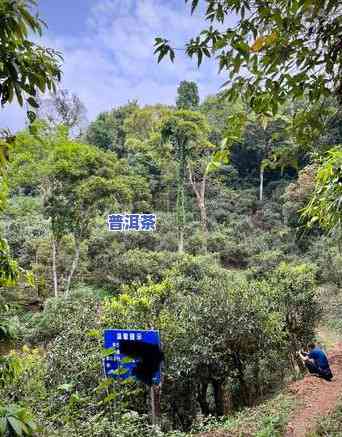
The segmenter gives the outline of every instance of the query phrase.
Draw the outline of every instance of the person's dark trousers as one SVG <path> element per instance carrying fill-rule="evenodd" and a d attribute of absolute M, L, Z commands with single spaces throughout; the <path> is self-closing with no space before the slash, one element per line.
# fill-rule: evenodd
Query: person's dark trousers
<path fill-rule="evenodd" d="M 331 371 L 330 368 L 325 369 L 321 369 L 315 365 L 315 364 L 310 361 L 306 361 L 305 364 L 306 367 L 311 374 L 316 374 L 320 377 L 330 382 L 333 376 Z"/>

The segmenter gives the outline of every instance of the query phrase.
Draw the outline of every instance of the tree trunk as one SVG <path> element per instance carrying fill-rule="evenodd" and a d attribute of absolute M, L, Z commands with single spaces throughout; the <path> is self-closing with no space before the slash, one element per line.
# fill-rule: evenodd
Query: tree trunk
<path fill-rule="evenodd" d="M 235 351 L 234 355 L 234 359 L 236 368 L 238 372 L 237 375 L 240 387 L 239 396 L 239 405 L 249 405 L 249 391 L 246 384 L 244 376 L 243 364 L 242 364 L 239 353 Z"/>
<path fill-rule="evenodd" d="M 261 164 L 260 171 L 260 182 L 259 195 L 259 199 L 261 203 L 263 200 L 263 192 L 264 176 L 264 169 L 262 165 Z"/>
<path fill-rule="evenodd" d="M 340 223 L 337 228 L 337 246 L 339 255 L 341 255 L 342 253 L 342 227 Z"/>
<path fill-rule="evenodd" d="M 170 190 L 168 186 L 167 190 L 166 203 L 166 210 L 168 214 L 170 211 Z"/>
<path fill-rule="evenodd" d="M 203 242 L 202 247 L 205 254 L 207 253 L 208 232 L 207 219 L 207 213 L 206 208 L 204 202 L 204 198 L 203 201 L 199 202 L 198 201 L 199 210 L 200 208 L 201 222 L 202 233 L 203 238 Z"/>
<path fill-rule="evenodd" d="M 66 296 L 68 296 L 70 291 L 70 287 L 73 276 L 78 265 L 79 258 L 80 254 L 80 240 L 77 238 L 75 238 L 75 253 L 73 262 L 67 279 L 66 289 L 65 292 Z"/>
<path fill-rule="evenodd" d="M 183 228 L 181 228 L 179 229 L 178 246 L 178 251 L 179 253 L 183 253 L 184 251 L 184 232 Z"/>
<path fill-rule="evenodd" d="M 290 344 L 290 353 L 294 362 L 295 363 L 296 363 L 301 373 L 304 373 L 306 369 L 304 364 L 301 358 L 298 354 L 297 352 L 300 348 L 300 347 L 297 342 L 295 335 L 293 335 L 290 330 L 289 336 Z M 287 319 L 287 323 L 289 327 L 290 320 L 290 317 L 288 314 Z"/>
<path fill-rule="evenodd" d="M 224 398 L 223 394 L 222 385 L 220 382 L 213 380 L 212 383 L 214 391 L 215 406 L 215 410 L 216 416 L 220 417 L 224 415 Z"/>
<path fill-rule="evenodd" d="M 207 212 L 205 203 L 206 181 L 206 175 L 204 175 L 200 183 L 196 183 L 193 177 L 191 166 L 189 164 L 188 168 L 189 172 L 189 179 L 190 183 L 195 195 L 198 208 L 199 207 L 202 232 L 203 242 L 202 246 L 204 253 L 207 253 L 208 227 L 208 223 Z"/>
<path fill-rule="evenodd" d="M 160 428 L 161 422 L 161 413 L 160 396 L 161 390 L 160 385 L 153 384 L 150 389 L 151 395 L 151 403 L 152 421 L 152 425 L 158 428 Z"/>
<path fill-rule="evenodd" d="M 56 262 L 58 245 L 56 240 L 54 236 L 52 236 L 52 272 L 53 276 L 54 292 L 54 296 L 57 297 L 58 297 L 58 282 L 57 267 Z"/>
<path fill-rule="evenodd" d="M 254 390 L 255 392 L 252 401 L 254 400 L 255 404 L 259 398 L 263 396 L 263 385 L 261 381 L 260 380 L 260 372 L 259 363 L 257 359 L 253 369 L 254 377 Z"/>
<path fill-rule="evenodd" d="M 179 146 L 179 161 L 178 165 L 177 186 L 177 203 L 176 207 L 177 215 L 178 237 L 178 252 L 183 254 L 184 250 L 184 239 L 185 217 L 185 165 L 184 146 Z"/>
<path fill-rule="evenodd" d="M 296 344 L 294 342 L 292 343 L 291 352 L 292 356 L 299 369 L 301 373 L 305 373 L 306 368 L 301 358 L 297 353 L 298 349 Z"/>
<path fill-rule="evenodd" d="M 230 386 L 229 388 L 227 384 L 224 384 L 223 389 L 223 415 L 226 416 L 232 413 L 233 408 L 231 392 Z"/>
<path fill-rule="evenodd" d="M 200 405 L 201 411 L 204 416 L 209 416 L 210 412 L 209 405 L 207 401 L 207 393 L 208 383 L 206 382 L 202 383 L 201 383 L 198 388 L 198 398 L 197 398 Z"/>

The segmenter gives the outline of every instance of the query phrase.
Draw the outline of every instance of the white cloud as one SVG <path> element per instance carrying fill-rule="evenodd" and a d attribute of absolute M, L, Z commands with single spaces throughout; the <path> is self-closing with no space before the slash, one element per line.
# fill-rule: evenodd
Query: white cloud
<path fill-rule="evenodd" d="M 216 92 L 224 79 L 217 76 L 217 68 L 214 61 L 208 61 L 198 70 L 194 62 L 179 51 L 174 65 L 167 60 L 158 65 L 153 54 L 154 37 L 162 35 L 170 39 L 178 46 L 204 27 L 201 17 L 191 16 L 180 0 L 98 0 L 90 11 L 83 37 L 75 38 L 66 34 L 61 37 L 50 35 L 44 38 L 43 44 L 56 48 L 63 52 L 64 60 L 62 86 L 78 94 L 88 109 L 88 118 L 93 120 L 99 112 L 104 111 L 133 99 L 138 99 L 141 104 L 163 103 L 170 104 L 174 102 L 178 83 L 182 80 L 196 80 L 199 84 L 202 96 Z M 23 114 L 15 105 L 0 112 L 0 126 L 8 126 L 14 128 L 22 128 L 25 118 Z"/>

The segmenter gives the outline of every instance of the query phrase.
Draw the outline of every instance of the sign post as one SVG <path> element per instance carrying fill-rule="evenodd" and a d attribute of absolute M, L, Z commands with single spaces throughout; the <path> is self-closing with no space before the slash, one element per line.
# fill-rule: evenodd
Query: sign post
<path fill-rule="evenodd" d="M 151 386 L 151 402 L 152 420 L 152 424 L 155 426 L 160 427 L 161 423 L 160 393 L 161 389 L 160 384 L 155 386 L 155 384 Z"/>
<path fill-rule="evenodd" d="M 160 398 L 161 388 L 161 363 L 163 360 L 163 355 L 160 348 L 160 339 L 159 332 L 154 330 L 134 330 L 108 329 L 104 331 L 104 347 L 111 350 L 111 354 L 105 357 L 103 364 L 105 375 L 112 378 L 121 379 L 134 378 L 141 381 L 150 386 L 152 421 L 153 426 L 160 426 L 161 418 Z"/>

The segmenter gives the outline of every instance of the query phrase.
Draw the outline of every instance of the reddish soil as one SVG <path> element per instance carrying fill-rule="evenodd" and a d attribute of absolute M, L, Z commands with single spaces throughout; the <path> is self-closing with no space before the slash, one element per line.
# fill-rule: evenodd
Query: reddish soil
<path fill-rule="evenodd" d="M 319 378 L 310 375 L 304 377 L 304 379 L 293 383 L 289 386 L 289 390 L 296 395 L 300 403 L 290 418 L 285 437 L 304 437 L 310 431 L 314 431 L 316 422 L 319 418 L 328 414 L 335 406 L 338 400 L 342 395 L 342 343 L 337 343 L 334 348 L 329 351 L 328 356 L 334 378 L 329 382 Z"/>
<path fill-rule="evenodd" d="M 314 430 L 318 419 L 328 414 L 335 406 L 337 402 L 342 395 L 342 342 L 338 343 L 329 351 L 328 356 L 332 371 L 334 376 L 331 382 L 326 381 L 311 375 L 305 376 L 302 380 L 294 382 L 289 385 L 288 390 L 298 399 L 298 405 L 290 417 L 287 429 L 283 437 L 305 437 L 306 434 Z M 199 434 L 198 437 L 234 437 L 236 434 L 230 432 L 217 430 L 217 431 Z M 243 433 L 243 437 L 252 437 L 252 435 L 247 433 Z"/>

